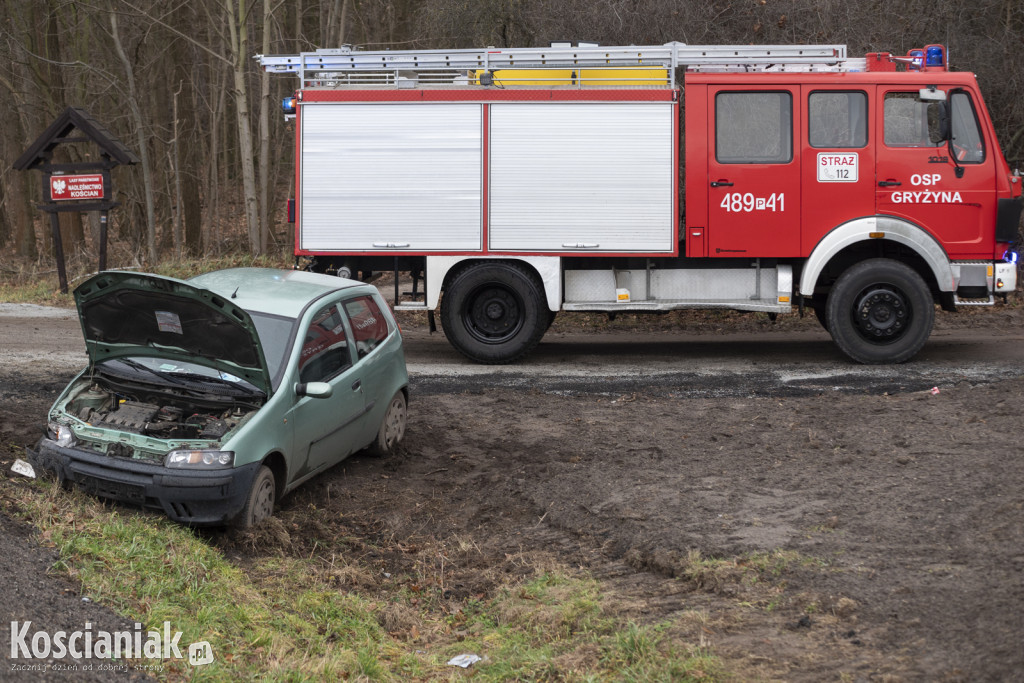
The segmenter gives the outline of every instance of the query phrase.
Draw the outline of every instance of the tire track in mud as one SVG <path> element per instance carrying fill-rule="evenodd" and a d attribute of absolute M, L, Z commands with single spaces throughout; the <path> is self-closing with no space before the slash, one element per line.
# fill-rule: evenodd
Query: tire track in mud
<path fill-rule="evenodd" d="M 740 372 L 725 370 L 694 372 L 628 370 L 619 374 L 605 374 L 600 371 L 579 371 L 570 367 L 558 372 L 489 369 L 485 372 L 464 368 L 439 370 L 436 365 L 422 364 L 410 365 L 411 387 L 415 395 L 428 396 L 440 394 L 489 391 L 497 387 L 565 396 L 610 396 L 640 394 L 653 397 L 682 398 L 771 397 L 801 397 L 835 393 L 890 394 L 914 392 L 962 384 L 981 385 L 1024 376 L 1024 364 L 973 363 L 963 367 L 928 363 L 911 366 L 848 366 L 832 370 L 764 369 L 751 368 Z"/>

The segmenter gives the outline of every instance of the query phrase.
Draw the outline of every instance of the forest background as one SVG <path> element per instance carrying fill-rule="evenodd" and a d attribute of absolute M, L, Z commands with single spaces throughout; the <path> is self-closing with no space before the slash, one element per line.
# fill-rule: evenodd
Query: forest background
<path fill-rule="evenodd" d="M 111 265 L 118 267 L 152 267 L 163 261 L 197 256 L 286 254 L 292 249 L 284 208 L 293 186 L 293 129 L 284 119 L 278 103 L 298 85 L 294 76 L 264 74 L 252 55 L 285 54 L 350 44 L 370 49 L 410 49 L 543 46 L 558 40 L 591 41 L 605 45 L 660 44 L 674 40 L 692 44 L 847 44 L 851 57 L 878 50 L 900 54 L 933 42 L 946 44 L 952 68 L 976 72 L 1011 169 L 1024 162 L 1024 2 L 1017 0 L 739 0 L 729 1 L 609 0 L 0 0 L 0 106 L 5 124 L 0 129 L 0 268 L 5 276 L 35 274 L 52 265 L 48 220 L 35 207 L 41 200 L 41 173 L 13 171 L 11 164 L 68 105 L 85 108 L 139 156 L 140 164 L 114 170 L 113 183 L 120 206 L 112 212 Z M 62 239 L 73 268 L 93 268 L 99 225 L 97 214 L 61 213 Z M 86 160 L 88 146 L 64 145 L 62 162 Z"/>

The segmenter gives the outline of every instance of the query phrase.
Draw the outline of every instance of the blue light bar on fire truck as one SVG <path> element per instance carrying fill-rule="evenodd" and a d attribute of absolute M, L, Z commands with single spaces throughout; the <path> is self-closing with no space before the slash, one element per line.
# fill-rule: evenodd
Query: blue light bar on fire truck
<path fill-rule="evenodd" d="M 945 66 L 945 50 L 943 46 L 939 45 L 928 45 L 925 49 L 925 67 L 941 67 Z"/>

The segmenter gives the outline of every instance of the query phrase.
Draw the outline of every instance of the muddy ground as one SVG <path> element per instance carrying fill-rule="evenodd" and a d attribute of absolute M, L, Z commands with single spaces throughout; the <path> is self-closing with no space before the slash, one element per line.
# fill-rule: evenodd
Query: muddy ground
<path fill-rule="evenodd" d="M 708 645 L 740 679 L 997 681 L 1024 680 L 1024 462 L 1020 440 L 1024 379 L 1016 369 L 1005 377 L 950 373 L 937 394 L 893 383 L 845 390 L 700 392 L 632 381 L 627 392 L 600 374 L 567 390 L 540 384 L 467 381 L 424 374 L 413 378 L 409 429 L 402 453 L 387 460 L 356 456 L 286 498 L 274 522 L 253 535 L 207 532 L 207 539 L 243 568 L 261 556 L 288 553 L 348 558 L 350 582 L 385 593 L 409 582 L 436 589 L 451 603 L 487 596 L 502 581 L 561 564 L 595 576 L 624 612 L 638 621 L 655 622 L 684 610 L 703 615 L 671 636 Z M 54 363 L 14 352 L 0 370 L 0 497 L 11 462 L 33 441 L 52 398 L 74 372 L 73 364 L 57 352 L 77 343 L 74 320 L 4 318 L 0 338 L 25 340 L 25 347 L 54 344 Z M 1018 333 L 1005 341 L 1020 349 L 1020 309 L 968 321 L 939 322 L 939 329 L 1005 336 L 1008 324 Z M 687 329 L 714 346 L 728 347 L 737 333 L 749 334 L 765 324 L 740 315 Z M 405 321 L 411 367 L 430 367 L 427 337 L 415 322 Z M 11 537 L 26 560 L 4 554 L 8 573 L 39 560 L 28 536 L 18 530 Z M 804 320 L 774 331 L 772 340 L 826 336 Z M 588 333 L 578 317 L 553 332 Z M 656 325 L 643 333 L 671 337 L 674 331 Z M 40 583 L 29 599 L 48 599 Z M 791 363 L 802 363 L 798 345 Z"/>

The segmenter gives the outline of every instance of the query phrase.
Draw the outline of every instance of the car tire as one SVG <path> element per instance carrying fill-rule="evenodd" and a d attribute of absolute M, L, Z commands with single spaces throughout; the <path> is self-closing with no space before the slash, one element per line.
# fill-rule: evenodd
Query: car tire
<path fill-rule="evenodd" d="M 441 303 L 441 320 L 444 331 L 453 347 L 469 359 L 484 364 L 510 363 L 524 356 L 536 346 L 553 319 L 543 296 L 543 286 L 529 269 L 516 262 L 492 261 L 474 263 L 455 274 L 446 288 Z"/>
<path fill-rule="evenodd" d="M 377 437 L 369 449 L 373 455 L 384 456 L 392 454 L 396 451 L 404 436 L 407 423 L 407 404 L 404 392 L 399 390 L 390 401 L 386 412 L 378 431 Z"/>
<path fill-rule="evenodd" d="M 274 475 L 270 468 L 264 465 L 259 470 L 254 480 L 244 507 L 234 521 L 234 526 L 241 528 L 249 528 L 255 526 L 272 515 L 276 498 L 276 483 Z"/>
<path fill-rule="evenodd" d="M 930 290 L 920 275 L 906 264 L 889 259 L 877 258 L 861 262 L 847 269 L 836 282 L 828 298 L 827 315 L 828 328 L 835 342 L 842 352 L 855 361 L 866 364 L 902 363 L 913 357 L 925 344 L 930 334 L 934 320 L 934 303 Z"/>

